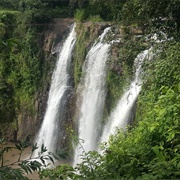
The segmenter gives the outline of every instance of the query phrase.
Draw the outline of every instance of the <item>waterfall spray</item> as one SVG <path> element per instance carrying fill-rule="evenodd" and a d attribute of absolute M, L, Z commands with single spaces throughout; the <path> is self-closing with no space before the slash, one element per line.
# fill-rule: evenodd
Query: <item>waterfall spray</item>
<path fill-rule="evenodd" d="M 83 151 L 87 152 L 91 150 L 95 150 L 97 148 L 97 144 L 101 129 L 105 97 L 106 97 L 105 85 L 106 79 L 106 63 L 108 56 L 108 51 L 110 47 L 110 44 L 103 42 L 103 41 L 110 29 L 111 28 L 106 28 L 101 36 L 97 39 L 99 41 L 94 44 L 88 53 L 85 62 L 83 72 L 86 74 L 81 85 L 83 88 L 82 93 L 82 102 L 80 108 L 79 127 L 79 131 L 78 138 L 83 140 L 84 142 L 82 145 L 83 149 L 78 145 L 75 150 L 74 165 L 80 162 L 80 158 L 79 155 L 81 155 Z"/>
<path fill-rule="evenodd" d="M 39 147 L 43 144 L 49 150 L 47 151 L 55 152 L 58 138 L 57 138 L 61 132 L 61 121 L 63 121 L 61 117 L 62 117 L 62 113 L 64 113 L 65 104 L 67 93 L 66 93 L 69 87 L 70 69 L 70 67 L 72 52 L 76 39 L 75 25 L 74 25 L 69 35 L 64 43 L 60 52 L 59 55 L 55 70 L 54 70 L 50 89 L 49 94 L 47 107 L 44 119 L 42 125 L 38 134 L 35 141 L 37 142 L 38 147 Z"/>
<path fill-rule="evenodd" d="M 102 142 L 108 141 L 110 135 L 115 133 L 116 128 L 120 128 L 125 129 L 128 123 L 132 108 L 141 90 L 142 82 L 141 76 L 142 72 L 142 65 L 145 60 L 151 60 L 153 57 L 152 48 L 148 49 L 150 50 L 146 50 L 137 55 L 137 56 L 134 62 L 135 72 L 134 80 L 131 83 L 129 88 L 124 94 L 119 101 L 116 107 L 112 113 L 111 114 L 107 123 L 104 128 L 101 139 L 101 143 Z"/>

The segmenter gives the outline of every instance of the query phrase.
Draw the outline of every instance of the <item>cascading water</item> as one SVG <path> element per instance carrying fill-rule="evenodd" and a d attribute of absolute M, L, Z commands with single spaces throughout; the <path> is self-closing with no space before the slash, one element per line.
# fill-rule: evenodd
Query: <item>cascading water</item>
<path fill-rule="evenodd" d="M 79 139 L 81 139 L 85 141 L 82 145 L 85 152 L 96 149 L 100 131 L 101 131 L 102 119 L 103 112 L 105 99 L 106 95 L 105 87 L 106 75 L 106 61 L 108 57 L 108 51 L 110 47 L 110 44 L 103 42 L 103 41 L 110 29 L 111 28 L 106 28 L 103 33 L 99 38 L 98 42 L 94 44 L 88 53 L 86 58 L 83 71 L 84 71 L 85 75 L 85 77 L 83 81 L 81 86 L 83 87 L 82 94 L 82 101 L 80 109 L 79 126 Z M 78 145 L 75 150 L 74 162 L 74 166 L 75 165 L 80 162 L 80 158 L 79 155 L 81 155 L 83 151 L 81 147 Z"/>
<path fill-rule="evenodd" d="M 47 147 L 48 151 L 54 152 L 55 151 L 57 147 L 56 146 L 58 138 L 56 137 L 60 137 L 63 138 L 63 135 L 58 135 L 61 134 L 61 121 L 63 121 L 63 116 L 65 103 L 68 89 L 69 89 L 70 69 L 70 67 L 72 52 L 76 39 L 75 25 L 74 25 L 69 35 L 64 43 L 60 52 L 59 55 L 55 70 L 54 70 L 50 89 L 49 94 L 47 107 L 44 119 L 41 128 L 37 137 L 36 136 L 36 141 L 39 148 L 43 143 L 45 147 Z"/>
<path fill-rule="evenodd" d="M 142 65 L 145 59 L 150 60 L 153 58 L 152 48 L 148 49 L 150 50 L 146 50 L 140 53 L 136 58 L 134 62 L 135 70 L 135 75 L 134 79 L 131 83 L 129 88 L 124 94 L 121 98 L 117 106 L 112 113 L 109 118 L 108 122 L 105 126 L 102 134 L 101 141 L 102 142 L 108 141 L 110 135 L 115 133 L 116 127 L 124 129 L 128 123 L 132 108 L 137 98 L 139 93 L 141 90 L 142 81 L 141 77 L 142 71 Z"/>

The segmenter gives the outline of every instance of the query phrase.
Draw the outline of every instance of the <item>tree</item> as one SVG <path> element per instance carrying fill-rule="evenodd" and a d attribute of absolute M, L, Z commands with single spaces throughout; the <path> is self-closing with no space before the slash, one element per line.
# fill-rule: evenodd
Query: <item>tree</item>
<path fill-rule="evenodd" d="M 28 179 L 25 175 L 29 173 L 33 173 L 35 171 L 41 171 L 43 167 L 47 167 L 47 162 L 50 163 L 48 162 L 54 163 L 54 157 L 56 158 L 58 157 L 52 154 L 52 153 L 47 151 L 46 147 L 43 146 L 45 145 L 42 145 L 37 157 L 33 157 L 33 154 L 38 148 L 36 144 L 32 146 L 31 154 L 28 156 L 30 157 L 25 160 L 22 160 L 21 157 L 23 152 L 29 145 L 30 144 L 26 141 L 18 143 L 15 143 L 15 147 L 8 146 L 6 140 L 3 138 L 1 138 L 0 141 L 0 164 L 1 162 L 0 169 L 0 179 L 18 179 L 16 180 L 23 179 Z M 7 161 L 4 156 L 5 154 L 6 153 L 12 150 L 13 149 L 15 149 L 19 151 L 19 153 L 17 161 L 8 163 L 7 165 Z M 18 168 L 13 168 L 14 164 L 18 166 Z M 6 161 L 6 165 L 5 163 Z"/>
<path fill-rule="evenodd" d="M 169 34 L 169 33 L 176 32 L 173 34 L 177 34 L 179 27 L 179 17 L 180 1 L 178 0 L 158 0 L 160 1 L 152 0 L 130 0 L 125 3 L 122 10 L 122 20 L 125 25 L 130 25 L 134 23 L 136 23 L 142 27 L 147 31 L 152 31 L 153 28 L 164 31 Z"/>
<path fill-rule="evenodd" d="M 16 1 L 8 0 L 1 0 L 0 2 L 0 6 L 5 7 L 3 8 L 13 9 L 17 9 L 18 7 L 18 2 L 19 4 L 20 0 L 14 0 Z"/>
<path fill-rule="evenodd" d="M 107 20 L 120 20 L 121 18 L 121 10 L 123 6 L 126 1 L 127 0 L 111 0 L 107 1 L 103 0 L 89 0 L 89 4 L 93 6 L 100 15 L 103 18 Z"/>

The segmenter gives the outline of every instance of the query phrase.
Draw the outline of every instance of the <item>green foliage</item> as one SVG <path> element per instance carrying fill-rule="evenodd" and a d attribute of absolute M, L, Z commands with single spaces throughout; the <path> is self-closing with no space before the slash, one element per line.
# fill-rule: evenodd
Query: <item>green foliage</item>
<path fill-rule="evenodd" d="M 135 22 L 139 24 L 146 32 L 161 30 L 166 33 L 172 35 L 177 35 L 177 34 L 179 27 L 179 11 L 180 5 L 179 0 L 161 0 L 157 1 L 153 0 L 130 0 L 125 3 L 122 9 L 122 20 L 125 25 L 127 25 L 131 24 Z"/>
<path fill-rule="evenodd" d="M 82 163 L 78 164 L 74 167 L 64 164 L 60 165 L 53 169 L 46 169 L 40 172 L 40 177 L 42 180 L 45 176 L 45 178 L 49 178 L 53 180 L 56 179 L 79 179 L 77 180 L 84 179 L 104 179 L 105 175 L 106 177 L 107 172 L 103 165 L 102 166 L 103 160 L 103 156 L 98 153 L 99 152 L 93 151 L 85 152 L 85 151 L 82 144 L 80 144 L 84 141 L 82 139 L 82 142 L 74 136 L 75 143 L 79 144 L 82 149 L 82 154 L 80 155 L 81 157 Z"/>
<path fill-rule="evenodd" d="M 110 137 L 108 144 L 106 143 L 102 144 L 103 151 L 102 155 L 95 152 L 87 152 L 83 151 L 82 158 L 82 163 L 77 164 L 75 168 L 70 170 L 68 169 L 62 172 L 59 167 L 54 171 L 56 172 L 59 168 L 59 173 L 57 177 L 62 173 L 66 175 L 65 178 L 69 177 L 72 179 L 180 179 L 180 167 L 179 163 L 180 157 L 180 130 L 179 125 L 180 103 L 180 80 L 179 69 L 180 65 L 179 62 L 180 54 L 179 47 L 179 42 L 171 41 L 167 41 L 166 43 L 157 45 L 158 50 L 155 59 L 148 62 L 145 66 L 147 74 L 145 74 L 145 83 L 139 98 L 136 119 L 136 124 L 134 127 L 130 127 L 125 131 L 117 129 L 116 134 Z M 48 172 L 49 176 L 53 173 L 53 170 Z"/>
<path fill-rule="evenodd" d="M 70 4 L 72 7 L 72 5 L 79 8 L 80 9 L 76 9 L 75 18 L 78 20 L 83 21 L 91 17 L 95 16 L 99 16 L 99 19 L 115 21 L 121 19 L 121 10 L 123 6 L 123 4 L 127 1 L 125 0 L 111 0 L 107 1 L 101 0 L 89 0 L 89 3 L 85 3 L 87 1 L 78 0 L 74 0 L 76 1 L 71 0 Z M 78 3 L 79 5 L 76 4 Z M 84 2 L 84 5 L 83 3 Z"/>
<path fill-rule="evenodd" d="M 102 21 L 102 19 L 99 13 L 97 12 L 95 7 L 91 6 L 87 6 L 86 8 L 82 9 L 83 8 L 79 9 L 76 9 L 75 14 L 75 19 L 78 21 L 82 22 L 87 21 L 89 21 L 94 20 L 91 22 L 95 22 Z"/>
<path fill-rule="evenodd" d="M 126 64 L 128 69 L 131 71 L 132 71 L 133 63 L 134 65 L 134 60 L 140 52 L 141 52 L 146 48 L 143 45 L 143 38 L 138 40 L 134 39 L 132 39 L 131 34 L 127 34 L 126 36 L 125 34 L 125 37 L 122 42 L 123 47 L 120 47 L 119 53 L 120 55 L 120 59 L 124 65 L 125 64 Z"/>
<path fill-rule="evenodd" d="M 36 56 L 34 48 L 32 45 L 32 33 L 27 33 L 20 45 L 17 40 L 12 39 L 6 40 L 8 41 L 4 44 L 5 46 L 4 53 L 8 53 L 7 55 L 3 55 L 4 57 L 0 63 L 1 70 L 0 75 L 2 79 L 1 80 L 0 89 L 1 93 L 0 104 L 1 104 L 0 108 L 1 122 L 13 121 L 16 116 L 15 114 L 21 105 L 26 104 L 26 107 L 31 109 L 33 96 L 36 91 L 40 77 L 40 62 Z"/>
<path fill-rule="evenodd" d="M 88 1 L 80 0 L 69 0 L 69 4 L 71 7 L 72 8 L 83 8 L 87 3 L 88 5 Z"/>
<path fill-rule="evenodd" d="M 62 18 L 73 17 L 73 15 L 74 15 L 72 11 L 69 7 L 55 6 L 57 7 L 50 9 L 52 8 L 47 7 L 49 8 L 46 7 L 46 13 L 48 13 L 51 19 L 52 18 Z"/>
<path fill-rule="evenodd" d="M 34 111 L 34 106 L 33 102 L 34 96 L 38 88 L 41 77 L 42 63 L 42 53 L 38 50 L 37 41 L 37 32 L 41 29 L 30 27 L 30 24 L 39 22 L 37 13 L 40 11 L 36 8 L 40 8 L 40 2 L 29 2 L 25 2 L 27 6 L 26 11 L 22 13 L 18 11 L 10 10 L 5 9 L 0 11 L 0 18 L 2 30 L 0 44 L 1 51 L 0 70 L 0 91 L 1 95 L 0 100 L 0 122 L 3 123 L 0 129 L 4 128 L 4 125 L 10 122 L 16 121 L 19 113 L 23 111 L 22 106 L 24 110 L 26 106 L 26 111 L 30 112 L 33 117 Z"/>
<path fill-rule="evenodd" d="M 75 13 L 75 17 L 76 21 L 78 21 L 83 22 L 86 18 L 87 20 L 87 16 L 85 10 L 85 9 L 77 9 Z"/>
<path fill-rule="evenodd" d="M 74 55 L 75 53 L 74 60 L 74 78 L 75 86 L 77 86 L 78 82 L 79 82 L 81 77 L 82 77 L 82 68 L 83 64 L 86 54 L 86 49 L 87 43 L 89 40 L 89 32 L 87 32 L 84 28 L 82 24 L 78 24 L 77 31 L 78 31 L 77 35 L 78 34 L 75 46 L 75 51 Z"/>
<path fill-rule="evenodd" d="M 12 37 L 13 29 L 13 27 L 17 26 L 16 25 L 16 20 L 19 14 L 19 12 L 18 11 L 8 10 L 0 10 L 0 22 L 2 23 L 1 27 L 3 28 L 2 31 L 1 36 L 0 36 L 2 40 L 5 38 L 7 39 L 11 37 Z"/>
<path fill-rule="evenodd" d="M 36 144 L 32 146 L 32 150 L 30 156 L 26 160 L 22 160 L 21 157 L 25 149 L 29 146 L 28 142 L 24 141 L 25 142 L 16 143 L 15 146 L 11 147 L 12 146 L 8 146 L 8 144 L 4 138 L 1 138 L 0 141 L 0 163 L 1 161 L 0 170 L 0 178 L 3 179 L 15 179 L 19 180 L 20 179 L 25 180 L 29 179 L 26 176 L 26 174 L 32 173 L 36 171 L 40 171 L 45 167 L 47 166 L 46 160 L 47 161 L 54 163 L 54 161 L 51 154 L 50 153 L 46 154 L 47 150 L 42 144 L 41 149 L 37 157 L 32 157 L 34 152 L 38 149 L 37 145 Z M 10 164 L 3 164 L 6 162 L 10 160 L 11 159 L 5 159 L 5 153 L 6 153 L 12 150 L 13 149 L 15 149 L 19 151 L 19 153 L 17 161 L 11 162 L 8 163 Z"/>
<path fill-rule="evenodd" d="M 110 146 L 108 150 L 110 153 L 106 156 L 110 172 L 114 178 L 120 174 L 125 178 L 141 178 L 154 179 L 161 178 L 159 179 L 179 178 L 178 170 L 179 171 L 178 163 L 179 157 L 179 118 L 180 100 L 179 91 L 180 93 L 179 84 L 179 66 L 180 68 L 179 59 L 179 43 L 171 43 L 169 42 L 163 46 L 161 55 L 156 60 L 149 62 L 149 66 L 147 68 L 149 71 L 146 78 L 147 80 L 142 91 L 139 101 L 138 112 L 138 116 L 135 118 L 139 121 L 137 127 L 126 133 L 119 133 L 110 139 Z M 169 68 L 173 63 L 173 70 Z M 128 167 L 128 173 L 125 171 Z"/>
<path fill-rule="evenodd" d="M 174 40 L 161 43 L 157 46 L 158 51 L 156 59 L 147 63 L 144 67 L 146 71 L 144 84 L 138 102 L 136 117 L 136 125 L 124 131 L 118 130 L 116 134 L 109 139 L 108 146 L 104 143 L 104 152 L 102 156 L 96 152 L 84 152 L 82 158 L 82 162 L 74 168 L 68 165 L 62 165 L 50 170 L 44 170 L 40 173 L 41 178 L 46 177 L 53 179 L 129 179 L 180 179 L 180 136 L 179 120 L 180 108 L 180 77 L 179 73 L 180 65 L 180 44 Z M 37 31 L 42 30 L 37 28 L 32 28 L 32 24 L 42 23 L 49 19 L 49 14 L 44 19 L 45 11 L 47 6 L 40 1 L 32 0 L 22 0 L 12 7 L 18 7 L 22 14 L 16 11 L 8 11 L 10 0 L 3 0 L 4 4 L 4 11 L 0 10 L 0 30 L 1 34 L 0 48 L 2 49 L 0 63 L 0 116 L 1 122 L 11 121 L 16 117 L 22 106 L 32 107 L 31 101 L 38 87 L 40 81 L 41 71 L 41 62 L 35 41 Z M 76 11 L 75 16 L 76 20 L 81 22 L 89 19 L 94 22 L 100 21 L 101 19 L 121 21 L 126 25 L 131 25 L 125 29 L 128 36 L 123 43 L 123 47 L 119 49 L 120 57 L 115 63 L 115 69 L 113 66 L 108 73 L 108 94 L 112 105 L 117 97 L 121 95 L 123 86 L 128 83 L 125 81 L 131 77 L 132 68 L 133 61 L 137 54 L 144 49 L 140 41 L 133 41 L 129 30 L 134 24 L 138 27 L 142 28 L 143 32 L 153 32 L 161 29 L 170 36 L 178 37 L 179 23 L 179 0 L 161 0 L 157 1 L 147 0 L 134 0 L 124 1 L 112 0 L 108 1 L 100 0 L 89 0 L 89 6 L 84 6 L 83 1 L 74 1 L 75 3 L 82 2 Z M 0 152 L 1 163 L 0 174 L 0 178 L 11 179 L 24 179 L 24 172 L 29 173 L 40 169 L 45 163 L 44 159 L 40 158 L 41 164 L 37 161 L 18 161 L 20 168 L 16 169 L 4 166 L 3 154 L 12 148 L 3 147 Z M 90 29 L 83 29 L 81 25 L 77 28 L 78 39 L 75 47 L 74 66 L 74 79 L 76 87 L 82 76 L 82 66 L 90 40 L 90 36 L 94 40 L 90 33 Z M 20 156 L 25 147 L 21 144 L 16 144 L 16 149 L 20 151 Z M 42 145 L 41 152 L 47 152 L 46 148 Z M 116 66 L 121 67 L 123 71 L 116 71 Z M 57 7 L 55 14 L 59 12 L 61 8 Z M 47 158 L 53 161 L 48 154 Z M 33 151 L 37 148 L 34 145 Z"/>
<path fill-rule="evenodd" d="M 139 53 L 143 51 L 145 47 L 141 44 L 143 44 L 141 40 L 138 41 L 131 38 L 131 35 L 127 34 L 122 38 L 120 46 L 119 44 L 116 54 L 117 53 L 119 58 L 113 59 L 114 57 L 112 56 L 109 61 L 108 63 L 109 69 L 108 67 L 107 82 L 108 94 L 106 102 L 107 106 L 111 109 L 116 105 L 117 101 L 122 95 L 128 86 L 132 78 L 134 60 Z"/>
<path fill-rule="evenodd" d="M 75 169 L 77 173 L 76 174 L 74 177 L 74 179 L 87 179 L 91 180 L 96 179 L 103 179 L 107 176 L 108 172 L 107 173 L 106 169 L 103 164 L 103 156 L 99 154 L 99 153 L 95 151 L 91 151 L 87 152 L 84 151 L 82 155 L 81 154 L 82 163 L 76 165 Z"/>
<path fill-rule="evenodd" d="M 21 95 L 23 101 L 26 101 L 27 98 L 25 98 L 26 94 L 31 98 L 35 91 L 38 85 L 38 81 L 40 76 L 40 61 L 39 61 L 34 53 L 35 53 L 34 47 L 32 47 L 32 35 L 31 33 L 27 33 L 25 39 L 24 37 L 24 42 L 22 42 L 22 45 L 23 47 L 19 53 L 16 52 L 16 54 L 12 53 L 12 55 L 10 58 L 10 68 L 9 66 L 10 73 L 8 79 L 8 83 L 9 83 L 14 87 L 15 91 L 18 95 Z"/>
<path fill-rule="evenodd" d="M 62 179 L 66 179 L 70 178 L 72 179 L 74 175 L 74 171 L 73 167 L 69 166 L 71 165 L 61 164 L 63 165 L 60 165 L 53 169 L 49 169 L 43 170 L 40 172 L 40 179 L 47 178 L 49 178 L 51 180 Z"/>
<path fill-rule="evenodd" d="M 4 37 L 4 36 L 6 32 L 5 28 L 5 24 L 1 22 L 0 23 L 0 38 Z"/>
<path fill-rule="evenodd" d="M 108 71 L 107 78 L 107 94 L 106 105 L 108 109 L 108 112 L 114 108 L 119 98 L 120 98 L 128 84 L 129 81 L 128 76 L 129 75 L 125 75 L 119 74 L 117 73 L 112 71 Z"/>
<path fill-rule="evenodd" d="M 99 16 L 101 15 L 90 15 L 88 19 L 88 21 L 93 22 L 102 22 L 103 21 L 101 17 Z"/>
<path fill-rule="evenodd" d="M 26 18 L 26 23 L 37 25 L 39 23 L 45 23 L 49 22 L 49 16 L 50 18 L 49 14 L 46 13 L 46 3 L 41 2 L 41 0 L 21 0 L 19 4 L 19 10 L 24 13 L 23 14 L 24 18 Z"/>
<path fill-rule="evenodd" d="M 18 7 L 18 3 L 21 1 L 19 0 L 14 1 L 10 0 L 1 0 L 0 3 L 0 8 L 2 6 L 4 8 L 13 9 L 17 9 Z"/>
<path fill-rule="evenodd" d="M 99 14 L 101 18 L 105 19 L 106 20 L 110 20 L 114 21 L 122 19 L 121 18 L 121 10 L 126 0 L 110 0 L 106 1 L 102 0 L 90 0 L 89 2 L 92 7 L 96 13 L 97 14 Z"/>

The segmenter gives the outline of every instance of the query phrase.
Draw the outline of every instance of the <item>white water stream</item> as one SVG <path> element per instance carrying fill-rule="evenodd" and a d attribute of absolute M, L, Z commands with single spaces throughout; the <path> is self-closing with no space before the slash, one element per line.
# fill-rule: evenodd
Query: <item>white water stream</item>
<path fill-rule="evenodd" d="M 140 53 L 136 58 L 134 62 L 135 72 L 134 79 L 131 83 L 129 88 L 124 94 L 119 101 L 116 107 L 110 116 L 107 123 L 104 128 L 101 139 L 101 142 L 105 142 L 109 140 L 110 135 L 114 134 L 116 130 L 116 128 L 120 128 L 125 129 L 128 123 L 132 108 L 141 90 L 142 81 L 141 77 L 142 71 L 142 65 L 145 60 L 151 60 L 153 57 L 152 48 L 148 49 L 150 50 L 146 50 Z"/>
<path fill-rule="evenodd" d="M 110 28 L 106 28 L 96 43 L 95 43 L 87 54 L 83 68 L 84 77 L 79 86 L 80 92 L 79 91 L 80 97 L 79 98 L 80 104 L 78 104 L 79 108 L 78 119 L 79 124 L 78 131 L 78 139 L 84 141 L 75 148 L 73 165 L 81 162 L 80 154 L 81 155 L 86 152 L 98 149 L 98 142 L 108 141 L 110 135 L 115 133 L 116 127 L 124 129 L 128 123 L 132 108 L 141 90 L 142 79 L 141 78 L 143 60 L 149 60 L 153 58 L 152 48 L 144 51 L 138 55 L 134 62 L 135 72 L 134 80 L 131 83 L 129 88 L 121 98 L 117 106 L 111 114 L 106 125 L 102 128 L 103 113 L 106 95 L 106 73 L 107 68 L 106 64 L 109 54 L 110 44 L 114 42 L 109 43 L 105 42 L 105 38 L 110 30 Z M 40 130 L 36 140 L 38 147 L 39 147 L 43 144 L 47 147 L 48 151 L 55 152 L 59 138 L 63 138 L 61 132 L 62 126 L 61 128 L 63 113 L 65 108 L 65 104 L 68 88 L 69 90 L 70 67 L 72 52 L 76 40 L 75 25 L 74 26 L 68 37 L 62 47 L 52 78 L 51 86 L 49 94 L 47 110 Z"/>
<path fill-rule="evenodd" d="M 80 145 L 77 145 L 76 150 L 75 148 L 74 165 L 75 165 L 81 161 L 79 155 L 81 155 L 83 151 L 87 152 L 96 149 L 97 147 L 98 140 L 102 126 L 102 118 L 104 106 L 106 95 L 105 87 L 106 83 L 106 62 L 108 58 L 108 52 L 111 45 L 103 41 L 110 29 L 111 28 L 106 28 L 102 34 L 99 38 L 97 43 L 94 44 L 88 53 L 85 62 L 83 70 L 85 76 L 81 85 L 83 89 L 81 93 L 81 97 L 82 101 L 80 106 L 79 129 L 78 139 L 85 141 L 81 145 L 83 146 L 83 150 Z"/>
<path fill-rule="evenodd" d="M 58 134 L 61 133 L 61 127 L 59 127 L 61 121 L 62 121 L 61 117 L 64 110 L 64 102 L 66 99 L 66 93 L 64 93 L 68 90 L 69 86 L 70 71 L 70 67 L 72 52 L 76 39 L 75 24 L 63 45 L 61 51 L 60 51 L 56 67 L 53 73 L 49 94 L 47 107 L 44 119 L 40 129 L 39 133 L 36 138 L 36 140 L 38 147 L 42 147 L 41 146 L 43 143 L 48 150 L 49 151 L 53 152 L 55 151 L 57 147 L 56 148 Z"/>

